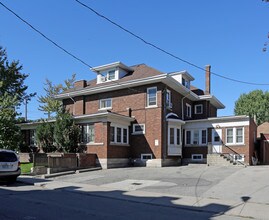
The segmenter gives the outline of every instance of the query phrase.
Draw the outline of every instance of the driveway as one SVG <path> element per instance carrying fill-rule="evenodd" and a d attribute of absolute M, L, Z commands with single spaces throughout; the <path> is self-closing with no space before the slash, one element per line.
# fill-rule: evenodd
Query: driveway
<path fill-rule="evenodd" d="M 211 217 L 217 217 L 217 219 L 234 219 L 238 217 L 258 219 L 269 219 L 269 183 L 268 166 L 254 166 L 245 168 L 240 166 L 222 167 L 199 165 L 191 165 L 187 166 L 159 168 L 127 168 L 103 170 L 88 172 L 66 176 L 57 177 L 47 181 L 33 178 L 34 184 L 38 187 L 54 190 L 58 190 L 95 197 L 115 200 L 127 201 L 133 203 L 140 203 L 146 205 L 152 205 L 157 207 L 169 207 L 184 210 L 191 210 L 191 212 L 201 212 L 210 214 L 212 216 L 204 219 L 216 219 Z M 24 177 L 20 177 L 20 180 L 26 181 Z"/>
<path fill-rule="evenodd" d="M 126 168 L 103 170 L 66 176 L 55 178 L 57 180 L 66 182 L 87 184 L 111 188 L 115 189 L 128 191 L 137 190 L 151 192 L 155 192 L 181 196 L 201 197 L 205 193 L 222 182 L 227 179 L 233 179 L 232 175 L 239 176 L 242 171 L 249 168 L 238 167 L 240 166 L 224 167 L 216 167 L 198 164 L 193 164 L 193 165 L 177 167 L 151 168 Z"/>

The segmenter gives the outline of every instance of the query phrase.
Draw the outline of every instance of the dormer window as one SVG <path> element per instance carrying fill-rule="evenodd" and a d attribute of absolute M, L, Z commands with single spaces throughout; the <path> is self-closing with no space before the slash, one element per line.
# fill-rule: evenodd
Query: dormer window
<path fill-rule="evenodd" d="M 107 77 L 108 82 L 110 80 L 114 80 L 115 78 L 115 70 L 110 70 L 109 72 L 108 70 Z"/>
<path fill-rule="evenodd" d="M 186 88 L 190 89 L 190 82 L 184 78 L 182 78 L 182 86 L 183 84 Z"/>
<path fill-rule="evenodd" d="M 102 83 L 108 82 L 121 79 L 121 78 L 125 77 L 128 73 L 133 71 L 133 69 L 132 68 L 127 66 L 120 62 L 114 62 L 116 63 L 112 63 L 104 65 L 91 68 L 91 70 L 97 73 L 97 84 Z"/>
<path fill-rule="evenodd" d="M 100 82 L 106 82 L 111 81 L 116 79 L 116 70 L 108 70 L 110 71 L 100 73 Z"/>

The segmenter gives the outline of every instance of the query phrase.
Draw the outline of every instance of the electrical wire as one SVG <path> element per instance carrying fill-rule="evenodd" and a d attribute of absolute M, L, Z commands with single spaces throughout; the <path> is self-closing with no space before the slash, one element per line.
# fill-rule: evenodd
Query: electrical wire
<path fill-rule="evenodd" d="M 176 59 L 187 64 L 196 68 L 200 70 L 205 71 L 205 69 L 204 68 L 199 66 L 176 55 L 164 49 L 163 49 L 155 44 L 152 43 L 146 40 L 142 37 L 138 35 L 119 24 L 109 18 L 98 12 L 94 9 L 78 0 L 73 0 L 82 6 L 89 10 L 95 14 L 100 17 L 117 27 L 146 44 L 166 54 L 171 57 Z M 269 85 L 269 83 L 257 83 L 239 80 L 224 76 L 211 71 L 211 75 L 212 74 L 218 77 L 231 81 L 239 83 L 244 84 L 252 85 L 265 86 Z"/>
<path fill-rule="evenodd" d="M 65 53 L 72 57 L 84 65 L 88 67 L 97 72 L 94 68 L 93 66 L 82 60 L 82 59 L 75 55 L 70 52 L 66 49 L 61 46 L 53 40 L 48 37 L 43 33 L 36 28 L 24 19 L 12 10 L 5 5 L 0 1 L 0 5 L 1 5 L 10 12 L 32 29 L 44 38 L 50 42 L 55 46 L 61 50 Z M 142 92 L 140 90 L 134 89 L 130 87 L 125 87 L 128 89 L 132 91 L 138 92 Z M 123 85 L 119 82 L 115 81 L 109 81 L 111 82 L 118 85 Z"/>
<path fill-rule="evenodd" d="M 65 49 L 57 43 L 56 42 L 52 40 L 36 28 L 33 26 L 31 24 L 21 17 L 16 13 L 1 2 L 0 3 L 1 5 L 10 12 L 14 15 L 20 20 L 30 27 L 32 29 L 43 37 L 47 40 L 51 42 L 53 44 L 58 48 L 65 52 L 65 53 L 69 55 L 83 64 L 90 68 L 92 68 L 92 66 L 88 64 L 84 61 L 73 54 Z"/>

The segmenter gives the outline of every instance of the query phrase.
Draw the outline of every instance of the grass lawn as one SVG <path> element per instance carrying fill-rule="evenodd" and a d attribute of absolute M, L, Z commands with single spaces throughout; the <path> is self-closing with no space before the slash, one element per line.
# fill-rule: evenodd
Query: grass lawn
<path fill-rule="evenodd" d="M 33 167 L 33 163 L 21 163 L 21 173 L 24 174 L 30 174 L 31 172 L 31 168 Z"/>

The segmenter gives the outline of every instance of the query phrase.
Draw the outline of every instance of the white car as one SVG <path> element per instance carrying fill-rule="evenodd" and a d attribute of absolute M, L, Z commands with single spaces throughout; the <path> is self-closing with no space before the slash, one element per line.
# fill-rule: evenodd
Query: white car
<path fill-rule="evenodd" d="M 19 157 L 18 156 L 14 151 L 8 150 L 0 149 L 0 178 L 9 182 L 15 182 L 17 178 L 21 173 Z"/>

